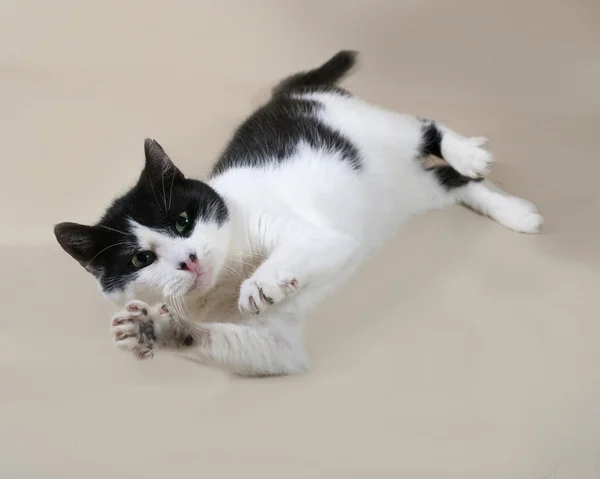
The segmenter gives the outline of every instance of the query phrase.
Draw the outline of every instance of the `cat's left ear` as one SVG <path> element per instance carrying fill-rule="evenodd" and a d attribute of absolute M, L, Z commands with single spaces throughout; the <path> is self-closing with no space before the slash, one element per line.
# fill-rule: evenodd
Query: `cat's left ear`
<path fill-rule="evenodd" d="M 185 179 L 184 175 L 174 164 L 157 141 L 150 139 L 146 139 L 144 143 L 145 159 L 145 167 L 141 177 L 148 177 L 152 182 L 168 180 L 168 182 L 175 181 L 181 181 Z"/>
<path fill-rule="evenodd" d="M 103 234 L 97 227 L 68 222 L 64 222 L 54 226 L 54 233 L 57 240 L 62 248 L 85 268 L 89 271 L 93 273 L 95 269 L 92 263 L 99 250 L 99 236 Z"/>

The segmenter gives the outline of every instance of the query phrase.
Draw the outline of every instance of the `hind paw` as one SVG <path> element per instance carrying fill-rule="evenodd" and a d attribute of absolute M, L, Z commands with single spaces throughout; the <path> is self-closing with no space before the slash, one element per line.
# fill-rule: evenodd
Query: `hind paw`
<path fill-rule="evenodd" d="M 451 137 L 447 134 L 444 138 L 444 159 L 457 171 L 462 175 L 472 178 L 481 178 L 487 176 L 491 169 L 493 162 L 493 158 L 492 154 L 483 148 L 489 140 L 485 137 L 461 138 L 455 137 Z"/>

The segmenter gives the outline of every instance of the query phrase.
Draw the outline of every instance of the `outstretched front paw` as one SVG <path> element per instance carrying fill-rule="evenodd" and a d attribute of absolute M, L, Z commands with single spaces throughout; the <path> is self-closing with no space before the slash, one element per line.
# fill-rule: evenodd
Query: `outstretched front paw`
<path fill-rule="evenodd" d="M 143 359 L 152 358 L 154 354 L 154 348 L 157 341 L 157 322 L 165 318 L 169 313 L 166 305 L 150 306 L 143 302 L 139 301 L 133 301 L 128 303 L 125 309 L 114 315 L 111 321 L 111 331 L 115 344 L 121 349 L 127 351 L 132 351 L 136 357 Z"/>
<path fill-rule="evenodd" d="M 275 304 L 292 295 L 300 288 L 299 282 L 295 276 L 289 273 L 281 271 L 269 272 L 262 272 L 259 270 L 250 278 L 242 283 L 238 305 L 240 311 L 244 313 L 259 314 L 270 306 Z"/>

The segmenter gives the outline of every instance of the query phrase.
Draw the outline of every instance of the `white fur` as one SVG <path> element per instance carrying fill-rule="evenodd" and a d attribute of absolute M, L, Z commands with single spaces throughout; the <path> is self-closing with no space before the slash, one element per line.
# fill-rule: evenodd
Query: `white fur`
<path fill-rule="evenodd" d="M 140 242 L 156 252 L 159 259 L 146 269 L 121 299 L 146 298 L 150 302 L 158 293 L 168 299 L 185 297 L 185 304 L 170 305 L 176 326 L 191 331 L 197 341 L 183 352 L 204 363 L 218 365 L 240 374 L 288 374 L 304 370 L 308 364 L 301 337 L 305 319 L 321 298 L 342 283 L 373 250 L 392 237 L 410 217 L 461 202 L 516 231 L 536 233 L 543 220 L 532 204 L 494 189 L 485 181 L 447 192 L 416 158 L 422 139 L 422 122 L 413 117 L 389 112 L 354 98 L 328 93 L 312 93 L 303 96 L 322 103 L 321 120 L 350 139 L 360 151 L 362 169 L 356 172 L 335 152 L 316 150 L 307 145 L 300 145 L 293 157 L 261 168 L 246 167 L 229 170 L 214 178 L 209 184 L 226 200 L 231 220 L 223 227 L 200 223 L 189 239 L 174 238 L 139 226 L 137 232 Z M 488 173 L 493 159 L 483 148 L 484 138 L 466 138 L 443 126 L 442 152 L 452 166 L 466 176 L 479 177 Z M 191 251 L 198 255 L 200 264 L 209 272 L 205 284 L 187 294 L 193 279 L 188 271 L 178 271 L 174 266 Z M 128 337 L 117 341 L 129 351 L 140 346 Z M 126 311 L 119 316 L 134 320 Z"/>

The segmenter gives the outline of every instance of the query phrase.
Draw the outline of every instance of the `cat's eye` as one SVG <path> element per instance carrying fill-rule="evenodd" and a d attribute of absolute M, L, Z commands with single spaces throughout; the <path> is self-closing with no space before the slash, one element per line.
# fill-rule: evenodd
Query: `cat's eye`
<path fill-rule="evenodd" d="M 182 234 L 189 228 L 190 224 L 189 216 L 188 216 L 187 212 L 183 211 L 177 218 L 175 222 L 175 227 L 176 231 L 180 234 Z"/>
<path fill-rule="evenodd" d="M 131 260 L 131 263 L 135 268 L 140 269 L 150 265 L 156 260 L 156 255 L 151 251 L 141 251 L 134 255 Z"/>

